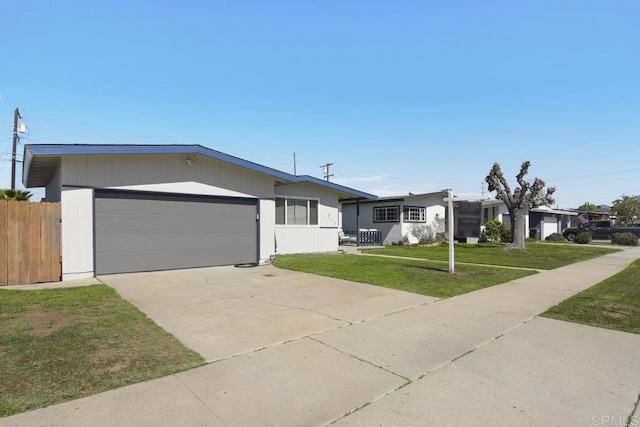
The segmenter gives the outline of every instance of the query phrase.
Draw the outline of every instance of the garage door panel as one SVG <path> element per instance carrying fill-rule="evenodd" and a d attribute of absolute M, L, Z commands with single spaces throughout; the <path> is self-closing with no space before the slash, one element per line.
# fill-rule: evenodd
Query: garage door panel
<path fill-rule="evenodd" d="M 255 233 L 247 233 L 240 234 L 236 233 L 214 234 L 210 233 L 206 234 L 193 234 L 189 236 L 180 235 L 178 233 L 170 235 L 165 234 L 155 235 L 133 234 L 124 238 L 120 235 L 101 236 L 101 246 L 117 246 L 119 251 L 129 251 L 134 252 L 138 250 L 152 251 L 167 247 L 171 247 L 171 250 L 204 249 L 214 249 L 221 246 L 224 248 L 239 247 L 245 247 L 244 242 L 255 237 Z M 256 254 L 252 254 L 254 258 Z"/>
<path fill-rule="evenodd" d="M 111 213 L 116 214 L 134 214 L 147 215 L 151 213 L 163 216 L 180 215 L 210 215 L 212 205 L 215 205 L 216 212 L 220 215 L 247 215 L 246 207 L 256 205 L 237 204 L 239 205 L 227 205 L 223 203 L 161 201 L 155 200 L 142 200 L 128 199 L 126 204 L 117 202 L 126 199 L 100 199 L 100 204 L 101 212 L 105 214 Z M 159 206 L 158 202 L 162 203 Z"/>
<path fill-rule="evenodd" d="M 236 199 L 172 197 L 167 201 L 156 195 L 125 194 L 121 192 L 116 195 L 96 192 L 95 207 L 96 273 L 101 274 L 224 265 L 257 262 L 257 244 L 256 199 Z"/>
<path fill-rule="evenodd" d="M 248 216 L 244 215 L 232 216 L 216 216 L 215 219 L 210 221 L 211 215 L 207 216 L 203 215 L 204 221 L 186 221 L 183 219 L 190 216 L 186 215 L 156 216 L 134 215 L 127 215 L 128 221 L 124 222 L 122 220 L 123 214 L 110 214 L 101 218 L 102 224 L 108 227 L 116 227 L 123 233 L 137 234 L 142 233 L 147 235 L 150 231 L 157 230 L 165 234 L 190 234 L 217 233 L 221 230 L 225 230 L 233 233 L 241 233 L 246 230 L 247 224 L 254 223 L 256 219 L 255 214 Z M 255 227 L 251 228 L 255 231 Z"/>
<path fill-rule="evenodd" d="M 182 250 L 182 257 L 175 257 L 175 250 L 157 250 L 152 252 L 153 258 L 141 258 L 137 256 L 138 252 L 128 252 L 124 251 L 116 254 L 105 255 L 102 260 L 105 270 L 110 266 L 117 265 L 117 271 L 107 271 L 97 274 L 106 274 L 124 272 L 155 271 L 161 270 L 187 268 L 207 267 L 212 266 L 211 260 L 212 256 L 216 261 L 215 265 L 229 265 L 241 262 L 255 262 L 255 258 L 250 260 L 238 261 L 237 255 L 230 251 L 220 249 L 206 253 L 198 249 Z"/>

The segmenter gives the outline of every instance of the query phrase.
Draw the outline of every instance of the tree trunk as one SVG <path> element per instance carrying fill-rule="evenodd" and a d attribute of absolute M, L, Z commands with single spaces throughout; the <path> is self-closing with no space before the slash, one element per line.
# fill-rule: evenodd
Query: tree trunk
<path fill-rule="evenodd" d="M 525 233 L 526 217 L 529 212 L 525 209 L 516 209 L 512 218 L 512 243 L 508 246 L 513 249 L 525 249 L 525 241 L 526 237 Z"/>

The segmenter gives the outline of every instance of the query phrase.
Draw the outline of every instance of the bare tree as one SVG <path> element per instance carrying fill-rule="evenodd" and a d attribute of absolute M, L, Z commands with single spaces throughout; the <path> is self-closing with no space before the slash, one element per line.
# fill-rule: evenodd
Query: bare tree
<path fill-rule="evenodd" d="M 497 191 L 496 199 L 503 201 L 507 207 L 511 221 L 512 242 L 509 246 L 512 248 L 521 249 L 525 247 L 525 228 L 526 218 L 530 209 L 543 205 L 548 205 L 554 203 L 555 199 L 551 196 L 555 191 L 555 187 L 549 187 L 543 197 L 542 193 L 546 182 L 536 177 L 532 184 L 523 178 L 528 172 L 530 165 L 529 161 L 523 162 L 519 173 L 516 177 L 519 186 L 511 193 L 510 187 L 501 170 L 499 163 L 494 163 L 492 168 L 485 179 L 488 184 L 489 191 Z"/>

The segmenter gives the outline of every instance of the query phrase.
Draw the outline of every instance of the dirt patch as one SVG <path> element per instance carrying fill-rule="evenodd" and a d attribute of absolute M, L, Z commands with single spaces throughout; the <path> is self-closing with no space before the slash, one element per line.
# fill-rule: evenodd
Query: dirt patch
<path fill-rule="evenodd" d="M 605 316 L 612 318 L 619 319 L 623 319 L 627 317 L 628 315 L 629 314 L 619 312 L 615 312 L 604 310 L 603 309 L 602 314 Z"/>
<path fill-rule="evenodd" d="M 128 367 L 130 364 L 132 356 L 131 354 L 126 354 L 119 350 L 116 344 L 114 347 L 113 342 L 105 342 L 103 347 L 101 347 L 95 350 L 92 355 L 94 369 L 104 372 L 112 373 L 116 373 Z"/>
<path fill-rule="evenodd" d="M 602 314 L 607 317 L 617 319 L 625 319 L 631 316 L 636 316 L 640 314 L 640 310 L 636 309 L 636 308 L 619 304 L 605 304 L 602 308 Z"/>
<path fill-rule="evenodd" d="M 70 319 L 62 313 L 58 311 L 30 311 L 10 320 L 10 324 L 15 325 L 19 323 L 28 323 L 31 327 L 31 329 L 25 332 L 30 335 L 40 336 L 40 337 L 49 335 L 59 329 L 71 323 Z"/>
<path fill-rule="evenodd" d="M 115 373 L 120 371 L 128 367 L 130 362 L 126 361 L 128 362 L 120 362 L 106 368 L 105 371 L 109 373 Z"/>

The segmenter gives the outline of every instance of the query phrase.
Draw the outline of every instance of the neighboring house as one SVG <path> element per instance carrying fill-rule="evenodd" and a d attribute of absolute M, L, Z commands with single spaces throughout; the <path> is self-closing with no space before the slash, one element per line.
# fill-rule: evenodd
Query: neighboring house
<path fill-rule="evenodd" d="M 418 239 L 412 232 L 413 227 L 431 227 L 435 233 L 445 230 L 436 230 L 438 220 L 445 218 L 445 204 L 443 199 L 447 196 L 446 192 L 431 193 L 381 198 L 376 200 L 360 201 L 346 200 L 342 202 L 342 227 L 346 232 L 361 229 L 377 230 L 381 232 L 383 243 L 388 244 L 398 243 L 405 236 L 409 239 L 409 243 L 418 243 Z"/>
<path fill-rule="evenodd" d="M 543 240 L 552 233 L 561 233 L 563 229 L 574 225 L 578 212 L 571 210 L 555 209 L 545 206 L 531 209 L 524 225 L 526 236 Z M 511 222 L 507 207 L 501 200 L 492 199 L 483 201 L 483 212 L 482 223 L 485 224 L 490 220 L 497 220 L 510 227 Z"/>
<path fill-rule="evenodd" d="M 198 145 L 25 145 L 23 179 L 26 187 L 46 187 L 46 201 L 61 201 L 63 279 L 83 278 L 103 274 L 251 263 L 267 260 L 275 254 L 336 251 L 338 247 L 338 232 L 340 217 L 340 199 L 377 200 L 376 196 L 309 176 L 296 176 Z"/>
<path fill-rule="evenodd" d="M 600 205 L 594 210 L 586 212 L 588 221 L 595 221 L 606 220 L 610 219 L 610 215 L 611 207 L 607 205 Z"/>
<path fill-rule="evenodd" d="M 509 227 L 511 227 L 511 219 L 507 207 L 503 201 L 495 199 L 491 199 L 489 200 L 484 200 L 482 203 L 482 220 L 483 228 L 486 223 L 491 220 L 496 220 L 504 224 Z M 527 217 L 525 224 L 525 229 L 528 230 L 529 228 L 529 222 Z M 528 231 L 526 235 L 528 236 Z"/>
<path fill-rule="evenodd" d="M 530 230 L 529 237 L 537 238 L 542 241 L 552 233 L 561 233 L 566 228 L 574 226 L 578 212 L 569 210 L 555 209 L 545 206 L 541 206 L 530 210 L 529 217 Z"/>

